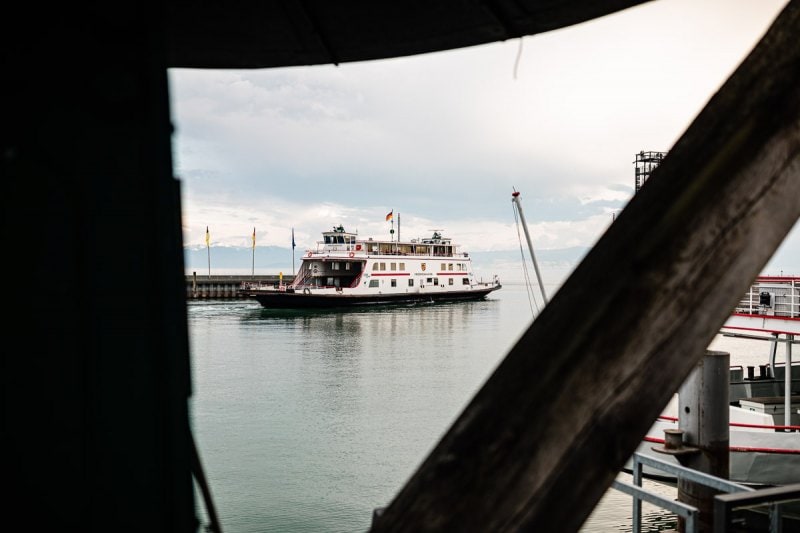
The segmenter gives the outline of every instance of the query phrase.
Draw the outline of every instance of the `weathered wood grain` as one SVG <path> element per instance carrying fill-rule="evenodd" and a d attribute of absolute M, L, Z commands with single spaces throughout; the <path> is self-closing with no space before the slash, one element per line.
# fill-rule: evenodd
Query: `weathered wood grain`
<path fill-rule="evenodd" d="M 660 412 L 702 354 L 735 305 L 800 216 L 800 12 L 800 1 L 791 1 L 746 60 L 707 105 L 642 188 L 549 303 L 394 500 L 374 523 L 373 531 L 577 531 Z"/>

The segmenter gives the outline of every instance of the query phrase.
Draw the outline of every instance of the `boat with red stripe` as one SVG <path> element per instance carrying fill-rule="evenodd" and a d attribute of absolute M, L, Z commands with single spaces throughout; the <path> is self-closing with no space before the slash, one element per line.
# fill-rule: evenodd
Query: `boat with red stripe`
<path fill-rule="evenodd" d="M 800 482 L 800 357 L 793 355 L 793 347 L 800 343 L 800 276 L 759 276 L 740 300 L 720 330 L 721 336 L 764 341 L 766 346 L 764 364 L 730 367 L 728 394 L 729 410 L 729 468 L 731 481 L 751 485 L 784 485 Z M 641 454 L 656 456 L 662 460 L 676 460 L 656 451 L 665 445 L 665 430 L 679 429 L 678 397 L 677 393 L 649 430 L 637 450 Z M 663 477 L 659 473 L 651 472 L 652 477 Z"/>
<path fill-rule="evenodd" d="M 357 233 L 347 231 L 340 225 L 323 234 L 315 249 L 309 249 L 303 255 L 298 273 L 290 284 L 279 283 L 274 285 L 244 282 L 239 290 L 243 295 L 255 299 L 265 308 L 286 309 L 326 308 L 415 303 L 479 300 L 502 287 L 496 275 L 488 281 L 476 279 L 469 254 L 458 250 L 459 246 L 436 230 L 430 238 L 417 238 L 406 241 L 395 240 L 393 228 L 388 239 L 360 238 Z"/>

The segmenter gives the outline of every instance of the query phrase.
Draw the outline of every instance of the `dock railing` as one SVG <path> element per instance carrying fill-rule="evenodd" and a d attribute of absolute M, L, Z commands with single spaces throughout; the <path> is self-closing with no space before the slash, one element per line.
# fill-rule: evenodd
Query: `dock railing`
<path fill-rule="evenodd" d="M 741 299 L 735 310 L 736 313 L 753 314 L 758 314 L 779 317 L 794 318 L 800 318 L 800 277 L 788 276 L 759 276 L 750 287 L 748 291 Z"/>
<path fill-rule="evenodd" d="M 725 533 L 732 530 L 733 510 L 767 505 L 770 533 L 781 533 L 783 529 L 782 507 L 789 502 L 800 502 L 800 484 L 796 484 L 758 489 L 654 458 L 635 453 L 633 457 L 632 468 L 633 484 L 616 479 L 612 484 L 612 488 L 633 496 L 632 533 L 640 533 L 642 529 L 642 501 L 648 502 L 676 515 L 684 520 L 684 533 L 697 533 L 699 525 L 699 509 L 694 506 L 670 499 L 643 488 L 643 467 L 647 466 L 673 475 L 678 479 L 684 479 L 722 492 L 714 498 L 714 533 Z"/>

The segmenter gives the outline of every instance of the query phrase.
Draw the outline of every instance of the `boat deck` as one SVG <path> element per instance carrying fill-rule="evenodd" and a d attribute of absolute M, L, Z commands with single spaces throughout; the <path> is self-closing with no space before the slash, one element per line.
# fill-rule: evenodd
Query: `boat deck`
<path fill-rule="evenodd" d="M 734 312 L 724 324 L 723 331 L 737 332 L 768 333 L 775 335 L 800 335 L 800 277 L 790 276 L 760 276 L 755 281 L 736 307 Z"/>

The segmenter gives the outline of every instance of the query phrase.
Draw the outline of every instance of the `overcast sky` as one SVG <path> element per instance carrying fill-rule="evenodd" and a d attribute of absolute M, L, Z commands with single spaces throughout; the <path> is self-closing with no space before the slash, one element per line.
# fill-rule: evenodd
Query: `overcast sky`
<path fill-rule="evenodd" d="M 205 229 L 209 227 L 212 246 L 248 246 L 255 226 L 258 245 L 290 246 L 293 226 L 299 250 L 314 244 L 321 232 L 339 224 L 366 237 L 388 236 L 387 212 L 400 213 L 403 238 L 428 236 L 432 229 L 441 229 L 466 251 L 508 250 L 520 247 L 510 198 L 514 188 L 518 189 L 535 247 L 542 249 L 591 246 L 633 194 L 635 154 L 641 150 L 668 151 L 713 94 L 739 65 L 787 2 L 771 0 L 657 0 L 620 13 L 561 30 L 505 42 L 403 58 L 323 66 L 246 70 L 169 70 L 176 174 L 182 183 L 184 241 L 187 246 L 205 246 Z M 800 247 L 797 227 L 783 245 Z"/>

